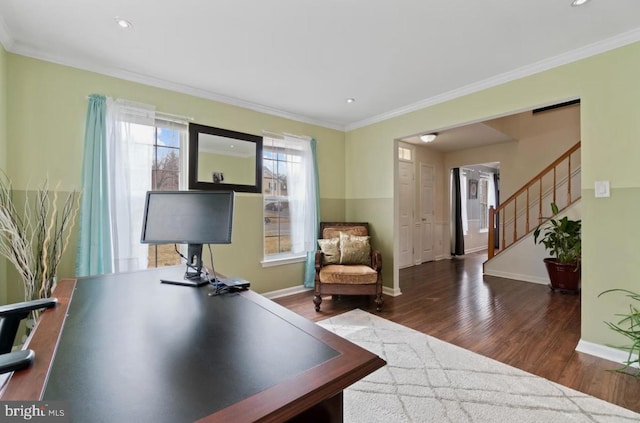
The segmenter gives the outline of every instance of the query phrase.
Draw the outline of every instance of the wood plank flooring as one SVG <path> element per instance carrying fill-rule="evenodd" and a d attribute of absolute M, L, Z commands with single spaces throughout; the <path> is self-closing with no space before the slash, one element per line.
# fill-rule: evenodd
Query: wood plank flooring
<path fill-rule="evenodd" d="M 316 313 L 312 302 L 313 292 L 306 292 L 276 299 L 274 301 L 311 320 L 318 321 L 353 309 L 359 308 L 448 342 L 634 411 L 640 412 L 640 378 L 613 372 L 619 364 L 574 351 L 580 337 L 580 296 L 554 292 L 544 285 L 510 280 L 482 275 L 481 266 L 487 254 L 480 253 L 458 258 L 427 263 L 400 271 L 400 286 L 403 294 L 397 297 L 386 296 L 382 312 L 377 313 L 373 301 L 366 297 L 343 297 L 333 301 L 330 296 L 323 299 L 321 312 Z"/>

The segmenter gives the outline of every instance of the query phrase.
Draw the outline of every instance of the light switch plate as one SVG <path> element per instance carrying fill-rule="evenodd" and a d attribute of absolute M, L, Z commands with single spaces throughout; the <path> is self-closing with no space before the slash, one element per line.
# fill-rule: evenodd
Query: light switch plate
<path fill-rule="evenodd" d="M 609 181 L 595 181 L 595 197 L 597 198 L 601 198 L 610 197 L 610 185 Z"/>

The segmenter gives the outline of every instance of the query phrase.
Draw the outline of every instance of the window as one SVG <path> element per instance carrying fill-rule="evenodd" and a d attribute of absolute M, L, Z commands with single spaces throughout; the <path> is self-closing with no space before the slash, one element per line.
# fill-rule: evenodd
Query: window
<path fill-rule="evenodd" d="M 82 214 L 77 262 L 77 275 L 85 275 L 132 271 L 172 263 L 163 263 L 159 258 L 159 250 L 154 247 L 150 263 L 149 245 L 140 243 L 146 191 L 157 189 L 173 189 L 185 187 L 183 172 L 186 155 L 186 119 L 155 112 L 155 106 L 97 95 L 90 95 L 87 118 L 92 124 L 85 141 L 90 148 L 85 149 L 83 163 L 83 193 Z M 93 124 L 104 121 L 104 126 Z"/>
<path fill-rule="evenodd" d="M 263 171 L 264 211 L 264 257 L 287 254 L 291 254 L 291 226 L 287 184 L 287 168 L 299 161 L 299 157 L 287 152 L 283 145 L 276 139 L 270 138 L 263 146 Z"/>
<path fill-rule="evenodd" d="M 491 206 L 496 207 L 496 186 L 494 180 L 494 173 L 486 172 L 480 172 L 480 190 L 479 194 L 481 210 L 481 230 L 487 231 L 491 225 L 489 219 L 489 209 Z"/>
<path fill-rule="evenodd" d="M 470 170 L 462 168 L 460 174 L 460 183 L 461 205 L 461 212 L 462 226 L 463 234 L 467 235 L 469 230 L 468 223 L 468 195 L 467 197 L 469 174 L 470 176 Z"/>
<path fill-rule="evenodd" d="M 489 175 L 481 173 L 479 182 L 478 193 L 478 198 L 480 206 L 480 222 L 479 229 L 482 231 L 486 231 L 488 228 L 488 215 L 489 211 L 488 196 L 489 179 Z"/>
<path fill-rule="evenodd" d="M 151 172 L 151 190 L 170 191 L 185 189 L 186 185 L 186 125 L 156 118 L 156 124 L 154 130 L 153 154 Z M 161 244 L 159 245 L 149 245 L 149 253 L 148 267 L 160 267 L 180 264 L 180 257 L 175 251 L 174 244 Z"/>
<path fill-rule="evenodd" d="M 412 161 L 412 150 L 408 148 L 402 147 L 398 147 L 398 156 L 399 160 L 408 161 Z"/>
<path fill-rule="evenodd" d="M 311 148 L 311 139 L 287 136 L 281 138 L 264 136 L 263 141 L 263 194 L 264 258 L 265 262 L 304 257 L 307 251 L 314 249 L 316 241 L 317 202 L 315 188 L 315 173 Z"/>

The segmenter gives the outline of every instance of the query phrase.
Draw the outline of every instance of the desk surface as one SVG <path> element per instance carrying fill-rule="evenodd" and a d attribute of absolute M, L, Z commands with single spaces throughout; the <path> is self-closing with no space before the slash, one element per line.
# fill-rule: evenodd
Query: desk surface
<path fill-rule="evenodd" d="M 251 291 L 212 297 L 206 295 L 212 290 L 208 286 L 197 288 L 159 283 L 160 278 L 176 275 L 182 268 L 168 268 L 61 281 L 54 295 L 61 300 L 57 309 L 45 312 L 29 345 L 36 353 L 36 362 L 31 369 L 15 373 L 1 399 L 36 399 L 68 401 L 72 421 L 93 421 L 97 415 L 104 421 L 151 421 L 158 422 L 251 420 L 276 421 L 292 417 L 301 411 L 338 393 L 351 384 L 384 364 L 380 358 L 329 332 Z M 30 394 L 11 384 L 24 385 L 30 372 L 34 378 L 44 375 L 46 382 Z M 47 365 L 47 353 L 39 343 L 58 345 L 54 357 Z M 38 339 L 39 332 L 46 332 L 47 343 Z M 51 339 L 57 323 L 59 338 Z"/>

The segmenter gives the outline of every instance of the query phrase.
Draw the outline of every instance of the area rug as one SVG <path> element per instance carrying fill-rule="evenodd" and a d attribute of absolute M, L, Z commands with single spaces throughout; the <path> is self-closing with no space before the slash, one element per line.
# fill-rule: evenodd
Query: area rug
<path fill-rule="evenodd" d="M 344 393 L 344 423 L 454 422 L 492 423 L 499 422 L 538 423 L 590 422 L 605 423 L 640 422 L 640 415 L 620 407 L 445 342 L 361 310 L 354 310 L 317 323 L 323 327 L 380 356 L 387 361 L 387 365 L 346 389 Z"/>

